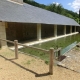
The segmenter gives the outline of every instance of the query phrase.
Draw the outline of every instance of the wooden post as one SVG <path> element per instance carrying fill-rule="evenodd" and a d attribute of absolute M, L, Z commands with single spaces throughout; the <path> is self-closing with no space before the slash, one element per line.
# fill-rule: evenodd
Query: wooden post
<path fill-rule="evenodd" d="M 1 38 L 0 40 L 0 49 L 1 47 Z"/>
<path fill-rule="evenodd" d="M 49 72 L 52 76 L 53 72 L 53 61 L 54 53 L 54 49 L 52 48 L 50 48 L 50 61 L 49 68 Z"/>
<path fill-rule="evenodd" d="M 15 52 L 15 59 L 18 59 L 18 40 L 14 40 Z"/>
<path fill-rule="evenodd" d="M 58 60 L 60 60 L 60 58 L 59 58 L 61 55 L 61 48 L 58 52 Z"/>

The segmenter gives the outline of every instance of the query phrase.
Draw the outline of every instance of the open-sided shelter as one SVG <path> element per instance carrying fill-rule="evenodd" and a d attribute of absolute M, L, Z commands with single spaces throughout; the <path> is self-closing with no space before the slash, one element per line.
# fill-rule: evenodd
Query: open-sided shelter
<path fill-rule="evenodd" d="M 45 38 L 54 37 L 61 35 L 69 34 L 73 32 L 76 32 L 79 25 L 76 21 L 72 19 L 61 15 L 56 13 L 52 12 L 36 7 L 33 6 L 25 3 L 24 4 L 23 0 L 0 0 L 0 38 L 5 39 L 11 40 L 15 40 L 16 39 L 20 41 L 29 40 L 40 40 Z M 4 41 L 3 46 L 7 44 Z"/>

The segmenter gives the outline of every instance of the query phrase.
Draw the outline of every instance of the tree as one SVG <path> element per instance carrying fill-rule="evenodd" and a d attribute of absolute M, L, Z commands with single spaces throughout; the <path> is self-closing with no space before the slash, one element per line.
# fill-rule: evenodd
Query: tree
<path fill-rule="evenodd" d="M 57 5 L 56 3 L 51 4 L 47 5 L 41 4 L 38 3 L 33 0 L 23 0 L 24 2 L 34 6 L 42 8 L 50 11 L 55 12 L 62 15 L 69 17 L 73 19 L 79 23 L 79 15 L 78 14 L 74 12 L 63 8 L 64 7 L 60 4 Z"/>

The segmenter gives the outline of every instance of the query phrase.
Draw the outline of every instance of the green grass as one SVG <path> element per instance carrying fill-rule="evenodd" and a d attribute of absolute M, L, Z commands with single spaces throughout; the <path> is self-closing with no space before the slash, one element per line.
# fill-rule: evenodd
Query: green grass
<path fill-rule="evenodd" d="M 31 61 L 29 60 L 21 63 L 24 65 L 30 65 L 31 63 Z"/>
<path fill-rule="evenodd" d="M 41 51 L 28 48 L 24 48 L 19 50 L 22 52 L 24 52 L 24 54 L 27 54 L 34 55 L 42 59 L 47 60 L 49 59 L 49 54 L 47 53 L 45 53 Z"/>
<path fill-rule="evenodd" d="M 36 61 L 33 59 L 29 60 L 26 60 L 21 62 L 24 66 L 29 65 L 32 63 L 34 63 Z"/>

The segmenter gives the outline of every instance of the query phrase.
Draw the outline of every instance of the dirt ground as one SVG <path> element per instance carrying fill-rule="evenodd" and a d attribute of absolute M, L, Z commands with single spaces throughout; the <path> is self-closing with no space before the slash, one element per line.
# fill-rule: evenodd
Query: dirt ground
<path fill-rule="evenodd" d="M 0 52 L 0 80 L 80 80 L 80 73 L 75 72 L 65 68 L 54 65 L 53 75 L 48 75 L 49 67 L 49 65 L 46 65 L 43 60 L 37 59 L 30 56 L 19 53 L 19 59 L 15 59 L 14 52 L 9 50 L 8 48 L 6 49 L 1 49 Z"/>

